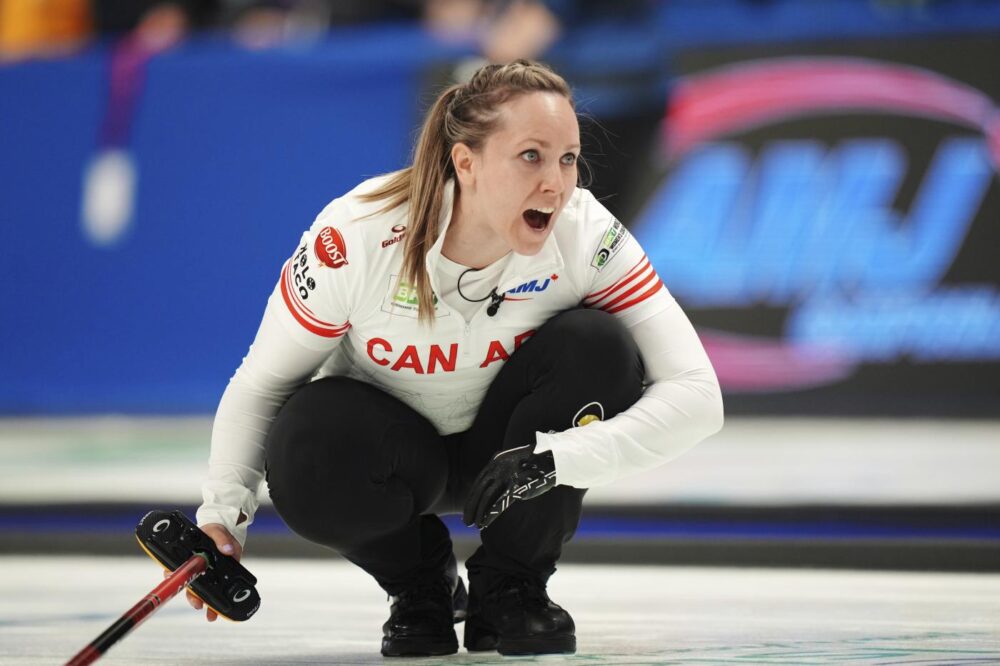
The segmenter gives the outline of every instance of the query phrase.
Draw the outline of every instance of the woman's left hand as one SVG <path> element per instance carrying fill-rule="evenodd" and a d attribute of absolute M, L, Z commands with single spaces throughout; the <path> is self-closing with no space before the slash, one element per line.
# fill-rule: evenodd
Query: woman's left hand
<path fill-rule="evenodd" d="M 551 451 L 535 454 L 533 444 L 504 451 L 496 455 L 481 471 L 471 486 L 464 508 L 463 522 L 467 525 L 485 529 L 514 502 L 534 498 L 550 490 L 557 485 L 554 459 Z"/>

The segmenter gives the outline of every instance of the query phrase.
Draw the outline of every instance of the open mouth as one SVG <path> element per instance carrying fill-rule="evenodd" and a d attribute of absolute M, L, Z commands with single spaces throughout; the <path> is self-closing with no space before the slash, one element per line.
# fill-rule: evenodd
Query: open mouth
<path fill-rule="evenodd" d="M 544 230 L 549 223 L 554 212 L 554 208 L 542 208 L 538 209 L 527 209 L 522 215 L 523 218 L 530 227 L 536 230 Z"/>

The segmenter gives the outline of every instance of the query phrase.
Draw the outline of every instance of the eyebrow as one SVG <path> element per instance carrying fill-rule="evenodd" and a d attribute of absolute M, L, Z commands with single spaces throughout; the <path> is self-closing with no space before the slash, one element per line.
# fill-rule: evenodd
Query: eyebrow
<path fill-rule="evenodd" d="M 544 148 L 547 148 L 551 146 L 551 144 L 544 140 L 529 137 L 517 143 L 519 145 L 526 143 L 536 143 L 540 145 Z M 572 149 L 578 149 L 582 146 L 579 144 L 572 144 L 567 148 Z"/>

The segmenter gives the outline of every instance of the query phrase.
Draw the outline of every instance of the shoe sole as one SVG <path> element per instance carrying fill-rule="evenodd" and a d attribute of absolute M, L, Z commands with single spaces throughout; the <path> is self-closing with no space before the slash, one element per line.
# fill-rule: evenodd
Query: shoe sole
<path fill-rule="evenodd" d="M 429 642 L 425 640 L 417 639 L 406 640 L 402 639 L 396 639 L 390 642 L 385 639 L 382 644 L 381 655 L 388 657 L 440 656 L 458 653 L 458 643 L 457 638 L 451 641 Z"/>
<path fill-rule="evenodd" d="M 576 652 L 576 639 L 574 635 L 539 638 L 506 639 L 501 637 L 497 643 L 497 652 L 501 655 L 530 655 L 553 654 L 572 654 Z"/>
<path fill-rule="evenodd" d="M 468 652 L 496 651 L 503 655 L 562 654 L 572 654 L 576 652 L 576 637 L 572 634 L 565 634 L 541 637 L 503 638 L 474 621 L 467 621 L 463 642 Z"/>

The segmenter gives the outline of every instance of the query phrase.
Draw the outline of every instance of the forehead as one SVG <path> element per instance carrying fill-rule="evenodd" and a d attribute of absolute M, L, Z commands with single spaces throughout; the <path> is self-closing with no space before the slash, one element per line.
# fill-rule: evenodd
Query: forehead
<path fill-rule="evenodd" d="M 542 92 L 533 92 L 516 96 L 503 104 L 500 108 L 500 121 L 494 135 L 505 143 L 531 139 L 541 140 L 561 148 L 579 144 L 579 127 L 575 112 L 567 99 L 558 93 Z"/>

